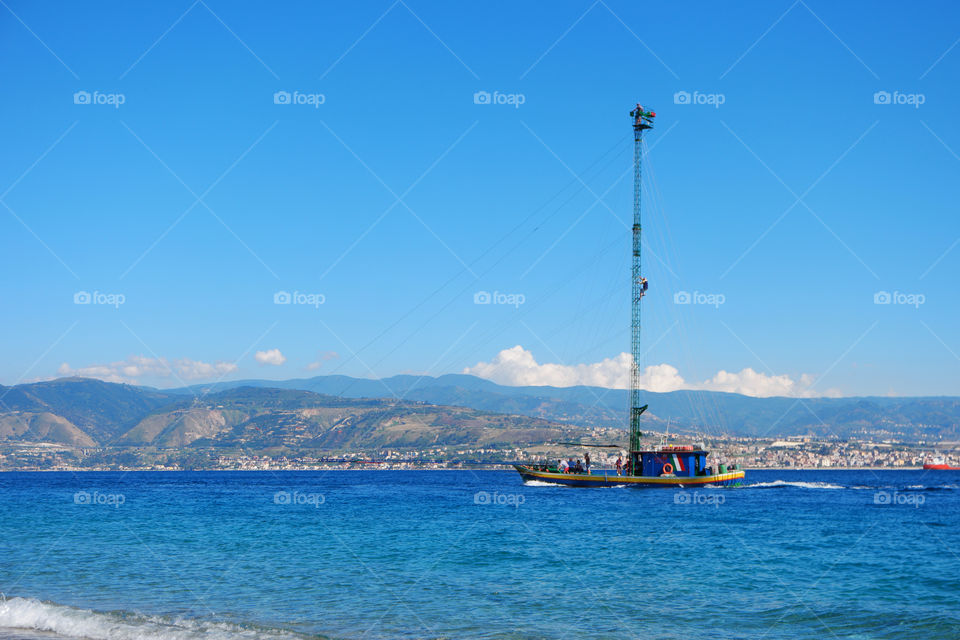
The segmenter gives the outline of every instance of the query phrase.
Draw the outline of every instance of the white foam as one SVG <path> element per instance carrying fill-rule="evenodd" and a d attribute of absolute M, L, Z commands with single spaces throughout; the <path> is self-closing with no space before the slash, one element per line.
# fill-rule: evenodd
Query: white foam
<path fill-rule="evenodd" d="M 95 640 L 296 640 L 299 636 L 279 630 L 256 629 L 228 623 L 183 619 L 167 619 L 155 616 L 143 616 L 135 614 L 120 615 L 99 612 L 43 602 L 33 599 L 14 597 L 0 601 L 0 627 L 52 632 L 62 636 Z"/>
<path fill-rule="evenodd" d="M 538 487 L 557 487 L 562 486 L 558 483 L 555 483 L 538 480 L 526 480 L 524 483 L 525 486 Z"/>
<path fill-rule="evenodd" d="M 813 489 L 846 489 L 843 486 L 824 482 L 794 482 L 779 480 L 771 482 L 757 483 L 744 485 L 744 488 L 782 487 L 793 487 Z"/>

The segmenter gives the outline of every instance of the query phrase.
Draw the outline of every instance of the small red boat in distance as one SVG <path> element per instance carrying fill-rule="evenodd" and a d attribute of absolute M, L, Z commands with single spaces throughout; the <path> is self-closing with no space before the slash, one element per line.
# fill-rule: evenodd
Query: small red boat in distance
<path fill-rule="evenodd" d="M 942 458 L 936 458 L 930 463 L 926 463 L 922 466 L 924 470 L 960 470 L 960 466 L 957 466 L 949 464 Z"/>

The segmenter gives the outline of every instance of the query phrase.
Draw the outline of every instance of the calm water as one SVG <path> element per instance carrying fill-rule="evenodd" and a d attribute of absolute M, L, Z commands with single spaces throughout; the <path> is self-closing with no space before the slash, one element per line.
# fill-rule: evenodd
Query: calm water
<path fill-rule="evenodd" d="M 578 489 L 524 485 L 513 472 L 369 472 L 345 472 L 0 474 L 0 592 L 0 636 L 24 638 L 67 636 L 106 640 L 275 640 L 322 636 L 334 638 L 913 638 L 960 638 L 960 473 L 910 471 L 748 472 L 749 487 L 726 489 Z"/>

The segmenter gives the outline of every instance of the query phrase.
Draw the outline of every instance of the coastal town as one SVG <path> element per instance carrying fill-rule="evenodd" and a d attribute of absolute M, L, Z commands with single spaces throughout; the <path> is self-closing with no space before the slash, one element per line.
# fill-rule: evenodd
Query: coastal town
<path fill-rule="evenodd" d="M 331 452 L 307 451 L 301 452 L 206 448 L 170 449 L 120 447 L 80 448 L 51 443 L 0 443 L 0 471 L 207 470 L 315 470 L 368 469 L 373 470 L 428 469 L 503 468 L 514 462 L 549 462 L 568 457 L 581 457 L 589 450 L 597 468 L 612 468 L 617 457 L 627 450 L 606 443 L 624 442 L 625 431 L 616 429 L 595 429 L 577 443 L 546 443 L 529 446 L 510 445 L 477 447 L 443 446 L 421 448 Z M 933 460 L 960 461 L 960 442 L 909 442 L 874 439 L 813 438 L 809 436 L 763 438 L 714 436 L 693 438 L 672 435 L 668 441 L 699 444 L 711 452 L 711 462 L 739 465 L 749 469 L 798 469 L 917 468 Z M 650 447 L 667 440 L 666 434 L 648 434 Z"/>

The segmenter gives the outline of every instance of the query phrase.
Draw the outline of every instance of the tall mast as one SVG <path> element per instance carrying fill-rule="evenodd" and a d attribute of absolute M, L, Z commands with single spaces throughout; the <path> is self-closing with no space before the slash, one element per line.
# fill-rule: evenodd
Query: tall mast
<path fill-rule="evenodd" d="M 641 301 L 646 289 L 646 282 L 641 275 L 641 174 L 642 134 L 645 129 L 651 129 L 655 113 L 645 109 L 638 103 L 636 107 L 631 113 L 634 136 L 634 191 L 632 241 L 632 268 L 631 273 L 632 281 L 631 304 L 631 347 L 632 359 L 630 389 L 630 444 L 631 457 L 636 465 L 636 457 L 632 453 L 640 450 L 640 439 L 642 435 L 640 427 L 640 417 L 647 407 L 641 405 L 639 384 L 640 380 L 641 337 Z"/>

